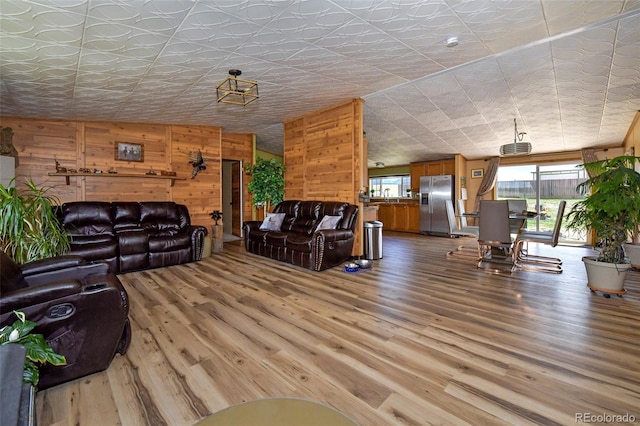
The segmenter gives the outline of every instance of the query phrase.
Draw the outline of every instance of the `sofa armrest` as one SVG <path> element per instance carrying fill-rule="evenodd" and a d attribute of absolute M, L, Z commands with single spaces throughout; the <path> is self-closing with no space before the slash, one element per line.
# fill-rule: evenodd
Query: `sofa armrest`
<path fill-rule="evenodd" d="M 325 242 L 331 242 L 335 241 L 346 240 L 354 238 L 354 233 L 349 229 L 325 229 L 321 230 L 317 230 L 315 233 L 314 238 L 318 238 L 317 234 L 320 234 Z"/>
<path fill-rule="evenodd" d="M 261 221 L 245 221 L 243 224 L 244 229 L 246 234 L 250 232 L 255 230 L 259 230 L 260 227 L 263 222 Z"/>
<path fill-rule="evenodd" d="M 75 266 L 71 266 L 64 268 L 41 271 L 37 273 L 25 274 L 24 277 L 29 286 L 39 286 L 47 283 L 69 281 L 76 280 L 81 282 L 91 275 L 106 275 L 110 272 L 109 264 L 104 261 L 84 262 L 83 262 Z"/>
<path fill-rule="evenodd" d="M 81 264 L 85 261 L 81 256 L 71 255 L 63 255 L 25 263 L 21 267 L 24 276 L 62 269 L 76 266 Z"/>
<path fill-rule="evenodd" d="M 26 307 L 35 306 L 42 303 L 47 303 L 71 295 L 80 293 L 83 287 L 79 281 L 75 280 L 70 280 L 30 287 L 26 287 L 3 295 L 0 299 L 0 312 L 4 313 L 16 310 L 22 310 Z"/>
<path fill-rule="evenodd" d="M 202 259 L 203 250 L 204 244 L 204 238 L 208 233 L 207 228 L 203 226 L 195 225 L 190 225 L 187 229 L 191 241 L 192 261 L 198 261 Z"/>
<path fill-rule="evenodd" d="M 341 229 L 325 230 L 316 231 L 313 236 L 313 242 L 315 254 L 313 261 L 313 269 L 319 271 L 336 266 L 350 258 L 355 239 L 353 231 Z"/>

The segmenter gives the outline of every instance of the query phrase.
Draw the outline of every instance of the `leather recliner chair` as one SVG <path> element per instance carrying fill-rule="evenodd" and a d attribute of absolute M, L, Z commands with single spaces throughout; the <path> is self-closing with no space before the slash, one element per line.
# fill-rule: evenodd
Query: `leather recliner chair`
<path fill-rule="evenodd" d="M 33 332 L 42 334 L 54 351 L 67 357 L 67 364 L 63 366 L 46 365 L 40 369 L 39 390 L 107 369 L 116 353 L 125 354 L 131 340 L 131 329 L 128 318 L 128 295 L 116 275 L 110 272 L 107 262 L 87 262 L 79 256 L 60 256 L 28 263 L 20 266 L 0 250 L 0 326 L 11 324 L 17 319 L 13 311 L 25 312 L 26 319 L 37 324 Z"/>

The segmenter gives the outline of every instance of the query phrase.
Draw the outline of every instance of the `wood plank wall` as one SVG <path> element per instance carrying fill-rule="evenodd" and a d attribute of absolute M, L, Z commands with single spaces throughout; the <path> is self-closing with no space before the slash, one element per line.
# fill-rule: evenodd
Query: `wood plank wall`
<path fill-rule="evenodd" d="M 305 194 L 304 190 L 305 186 L 305 145 L 304 141 L 305 127 L 305 122 L 304 118 L 299 118 L 284 123 L 284 133 L 283 162 L 286 168 L 285 173 L 285 199 L 305 199 Z"/>
<path fill-rule="evenodd" d="M 84 163 L 80 161 L 80 149 L 76 144 L 78 129 L 77 123 L 56 121 L 11 119 L 1 118 L 0 123 L 1 127 L 10 127 L 14 130 L 13 145 L 17 149 L 19 164 L 16 168 L 16 184 L 18 188 L 24 187 L 25 179 L 31 179 L 40 187 L 49 187 L 48 195 L 56 196 L 62 202 L 74 201 L 82 198 L 82 187 L 75 179 L 71 179 L 70 186 L 64 185 L 64 178 L 58 178 L 48 177 L 46 173 L 55 171 L 55 158 L 65 167 L 76 168 L 84 167 Z"/>
<path fill-rule="evenodd" d="M 14 132 L 13 143 L 19 153 L 19 165 L 16 169 L 18 187 L 23 186 L 25 179 L 32 178 L 37 185 L 50 187 L 50 194 L 58 197 L 63 202 L 89 200 L 114 201 L 163 201 L 167 200 L 186 204 L 190 211 L 192 223 L 209 226 L 213 223 L 208 213 L 222 207 L 221 159 L 239 156 L 252 158 L 253 148 L 253 135 L 232 135 L 223 143 L 221 128 L 210 126 L 188 126 L 142 123 L 100 122 L 81 122 L 1 117 L 0 124 L 4 127 L 11 127 Z M 82 168 L 99 169 L 105 173 L 111 168 L 115 168 L 120 174 L 133 173 L 143 175 L 151 169 L 159 173 L 163 170 L 171 170 L 187 180 L 178 180 L 171 187 L 171 180 L 129 177 L 70 177 L 70 185 L 66 185 L 64 177 L 51 177 L 47 174 L 55 171 L 55 159 L 64 167 L 78 169 Z M 144 162 L 120 161 L 115 159 L 114 148 L 117 141 L 144 144 Z M 188 154 L 199 149 L 207 159 L 207 169 L 199 173 L 195 179 L 190 179 L 192 167 L 189 163 Z M 229 156 L 225 155 L 225 150 L 229 150 Z"/>
<path fill-rule="evenodd" d="M 222 133 L 220 127 L 176 126 L 168 126 L 172 165 L 172 170 L 176 171 L 178 176 L 185 176 L 188 180 L 176 181 L 174 186 L 171 200 L 187 205 L 191 214 L 192 222 L 209 227 L 213 222 L 209 214 L 215 209 L 222 210 Z M 196 153 L 199 148 L 206 161 L 206 170 L 200 171 L 195 178 L 191 179 L 191 175 L 193 168 L 189 161 L 189 153 Z"/>
<path fill-rule="evenodd" d="M 299 117 L 284 123 L 284 163 L 286 167 L 285 178 L 285 199 L 293 199 L 331 201 L 342 201 L 360 205 L 360 209 L 353 255 L 362 255 L 362 212 L 363 204 L 358 201 L 358 192 L 364 186 L 363 177 L 367 174 L 362 170 L 366 162 L 362 126 L 362 99 L 354 99 Z"/>

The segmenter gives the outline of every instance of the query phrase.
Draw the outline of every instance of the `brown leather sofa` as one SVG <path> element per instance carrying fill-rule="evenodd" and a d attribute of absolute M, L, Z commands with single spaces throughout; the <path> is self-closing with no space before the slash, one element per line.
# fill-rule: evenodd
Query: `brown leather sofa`
<path fill-rule="evenodd" d="M 62 204 L 57 211 L 58 218 L 65 231 L 71 238 L 71 254 L 82 256 L 86 260 L 106 260 L 114 273 L 122 273 L 185 263 L 201 259 L 207 229 L 202 226 L 192 226 L 187 206 L 171 202 L 98 202 L 81 201 Z"/>
<path fill-rule="evenodd" d="M 33 332 L 42 335 L 56 352 L 65 356 L 68 364 L 61 366 L 46 365 L 40 369 L 39 390 L 107 369 L 116 353 L 126 354 L 131 338 L 131 329 L 128 317 L 129 306 L 127 293 L 118 279 L 109 269 L 107 262 L 88 262 L 78 256 L 60 256 L 19 265 L 0 250 L 0 326 L 13 324 L 18 318 L 12 312 L 21 310 L 28 320 L 37 324 Z"/>
<path fill-rule="evenodd" d="M 249 252 L 318 271 L 337 266 L 351 257 L 355 238 L 354 234 L 358 212 L 358 206 L 347 203 L 314 201 L 286 200 L 276 206 L 273 213 L 282 215 L 282 222 L 280 226 L 273 230 L 260 229 L 264 222 L 258 221 L 248 221 L 243 224 L 245 249 Z M 325 216 L 330 216 L 337 220 L 332 229 L 318 229 Z"/>

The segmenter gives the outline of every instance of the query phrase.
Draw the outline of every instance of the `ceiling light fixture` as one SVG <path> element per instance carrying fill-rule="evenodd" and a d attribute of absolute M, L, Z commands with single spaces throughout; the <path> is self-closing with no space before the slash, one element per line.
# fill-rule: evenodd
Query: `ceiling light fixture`
<path fill-rule="evenodd" d="M 514 143 L 505 144 L 500 147 L 500 156 L 506 156 L 523 155 L 530 154 L 532 148 L 531 143 L 527 142 L 522 142 L 524 136 L 527 132 L 522 132 L 518 133 L 516 119 L 514 118 Z"/>
<path fill-rule="evenodd" d="M 377 168 L 381 168 L 385 167 L 385 163 L 383 162 L 376 162 L 375 165 Z"/>
<path fill-rule="evenodd" d="M 241 71 L 236 69 L 229 70 L 230 77 L 228 77 L 216 87 L 217 101 L 230 104 L 245 106 L 259 98 L 258 91 L 258 83 L 255 81 L 237 78 L 241 75 Z"/>
<path fill-rule="evenodd" d="M 446 39 L 446 47 L 451 48 L 457 46 L 459 43 L 459 41 L 457 37 L 450 37 Z"/>

